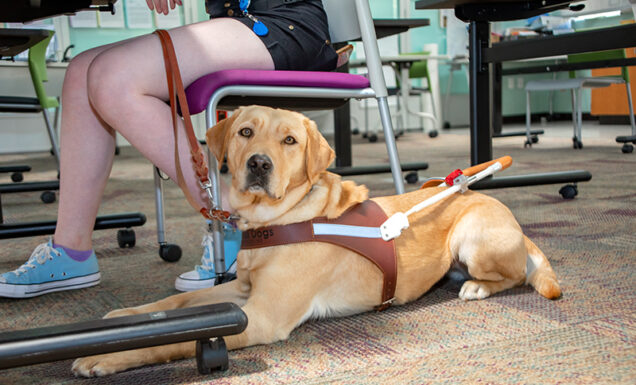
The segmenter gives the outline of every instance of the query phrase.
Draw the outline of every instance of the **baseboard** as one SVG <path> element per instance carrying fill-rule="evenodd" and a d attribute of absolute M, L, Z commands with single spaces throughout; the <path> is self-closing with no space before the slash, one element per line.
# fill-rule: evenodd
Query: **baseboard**
<path fill-rule="evenodd" d="M 572 113 L 555 113 L 551 114 L 543 113 L 536 113 L 531 115 L 531 122 L 540 122 L 542 118 L 548 121 L 572 121 Z M 503 117 L 503 123 L 506 124 L 525 123 L 526 119 L 525 113 L 524 115 L 517 115 L 507 116 Z M 585 121 L 594 121 L 600 119 L 596 116 L 593 116 L 588 113 L 583 113 L 581 118 Z"/>
<path fill-rule="evenodd" d="M 629 115 L 600 115 L 599 117 L 598 115 L 599 124 L 604 125 L 630 125 L 630 122 Z"/>

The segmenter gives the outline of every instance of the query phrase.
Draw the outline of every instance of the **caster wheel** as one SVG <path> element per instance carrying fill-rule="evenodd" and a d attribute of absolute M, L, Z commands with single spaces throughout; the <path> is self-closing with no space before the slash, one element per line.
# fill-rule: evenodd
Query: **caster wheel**
<path fill-rule="evenodd" d="M 368 141 L 372 143 L 377 142 L 378 138 L 376 134 L 372 134 L 368 136 Z"/>
<path fill-rule="evenodd" d="M 126 229 L 122 229 L 118 230 L 117 235 L 117 241 L 120 248 L 131 248 L 135 246 L 136 240 L 135 234 L 134 230 L 128 228 Z"/>
<path fill-rule="evenodd" d="M 559 194 L 564 198 L 562 199 L 573 199 L 577 194 L 578 196 L 578 190 L 576 185 L 569 184 L 564 186 L 559 190 Z"/>
<path fill-rule="evenodd" d="M 410 184 L 414 184 L 418 182 L 418 176 L 417 172 L 414 171 L 407 174 L 405 177 L 406 182 Z"/>
<path fill-rule="evenodd" d="M 358 135 L 360 132 L 358 128 L 354 128 L 353 130 L 352 128 L 352 134 L 354 135 Z"/>
<path fill-rule="evenodd" d="M 11 174 L 11 180 L 16 183 L 19 182 L 23 181 L 24 178 L 22 173 L 20 172 L 15 172 Z"/>
<path fill-rule="evenodd" d="M 120 153 L 120 148 L 118 145 L 115 149 L 115 155 L 119 155 Z"/>
<path fill-rule="evenodd" d="M 443 124 L 443 128 L 446 129 L 450 129 L 451 127 L 450 122 L 444 122 Z"/>
<path fill-rule="evenodd" d="M 227 370 L 229 366 L 227 350 L 223 337 L 219 337 L 214 340 L 203 339 L 205 340 L 198 340 L 196 344 L 196 358 L 198 371 L 202 374 L 209 374 L 215 370 Z"/>
<path fill-rule="evenodd" d="M 634 147 L 632 144 L 624 143 L 621 149 L 622 153 L 628 154 L 626 153 L 632 153 L 634 149 Z M 13 180 L 13 177 L 12 178 Z"/>
<path fill-rule="evenodd" d="M 532 142 L 527 140 L 524 143 L 524 148 L 532 147 Z"/>
<path fill-rule="evenodd" d="M 368 138 L 368 134 L 366 132 L 361 135 L 363 137 L 361 138 L 367 139 Z"/>
<path fill-rule="evenodd" d="M 433 130 L 429 132 L 428 135 L 430 138 L 434 138 L 438 136 L 438 132 L 437 130 Z"/>
<path fill-rule="evenodd" d="M 48 204 L 52 203 L 56 201 L 56 196 L 54 192 L 50 191 L 45 191 L 40 195 L 40 199 L 45 203 Z"/>
<path fill-rule="evenodd" d="M 229 169 L 226 163 L 225 163 L 221 166 L 220 171 L 220 173 L 223 174 L 227 174 L 229 170 Z"/>
<path fill-rule="evenodd" d="M 583 147 L 583 145 L 581 141 L 576 138 L 573 138 L 573 148 L 576 149 L 582 149 Z"/>
<path fill-rule="evenodd" d="M 531 137 L 531 141 L 534 145 L 534 143 L 538 143 L 539 141 L 539 140 L 538 136 L 534 135 L 532 136 Z"/>
<path fill-rule="evenodd" d="M 161 244 L 159 250 L 159 255 L 164 261 L 173 263 L 179 261 L 182 255 L 182 250 L 178 245 L 174 244 Z"/>

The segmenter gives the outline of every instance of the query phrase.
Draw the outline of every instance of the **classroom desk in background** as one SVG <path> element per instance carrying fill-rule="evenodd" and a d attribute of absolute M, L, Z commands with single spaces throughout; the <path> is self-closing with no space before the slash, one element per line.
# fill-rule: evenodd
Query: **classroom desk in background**
<path fill-rule="evenodd" d="M 562 35 L 523 40 L 508 41 L 490 44 L 490 22 L 523 19 L 570 7 L 574 0 L 418 0 L 415 5 L 416 9 L 429 9 L 454 8 L 456 17 L 469 23 L 469 53 L 470 93 L 471 151 L 470 160 L 473 165 L 485 162 L 493 158 L 492 148 L 493 126 L 492 116 L 493 106 L 493 66 L 502 62 L 537 57 L 543 57 L 630 47 L 636 45 L 636 24 L 592 30 Z M 544 184 L 569 183 L 591 180 L 591 174 L 583 170 L 554 173 L 492 178 L 479 182 L 476 188 L 494 188 Z"/>

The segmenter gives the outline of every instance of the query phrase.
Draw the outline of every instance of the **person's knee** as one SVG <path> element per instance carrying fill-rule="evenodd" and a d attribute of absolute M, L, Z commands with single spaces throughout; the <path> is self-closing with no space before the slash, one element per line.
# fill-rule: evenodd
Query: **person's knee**
<path fill-rule="evenodd" d="M 87 86 L 86 83 L 88 69 L 96 53 L 89 51 L 84 51 L 73 58 L 68 65 L 65 74 L 63 89 L 64 94 L 68 93 L 77 92 L 81 90 L 85 92 Z"/>
<path fill-rule="evenodd" d="M 120 65 L 121 60 L 113 50 L 107 50 L 96 56 L 91 62 L 87 71 L 87 91 L 89 99 L 92 105 L 102 117 L 106 118 L 116 110 L 126 103 L 125 99 L 130 90 L 130 82 L 126 77 L 126 70 Z"/>

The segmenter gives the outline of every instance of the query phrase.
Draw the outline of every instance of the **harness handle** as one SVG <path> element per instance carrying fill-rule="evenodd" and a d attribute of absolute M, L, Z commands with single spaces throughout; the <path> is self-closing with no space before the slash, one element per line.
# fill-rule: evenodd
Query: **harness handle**
<path fill-rule="evenodd" d="M 502 170 L 508 168 L 512 163 L 512 158 L 509 156 L 504 156 L 499 158 L 473 166 L 467 168 L 462 170 L 462 174 L 468 177 L 476 174 L 484 170 L 490 166 L 498 162 L 502 165 Z M 439 186 L 446 181 L 442 178 L 432 178 L 423 183 L 420 188 L 425 188 Z"/>

